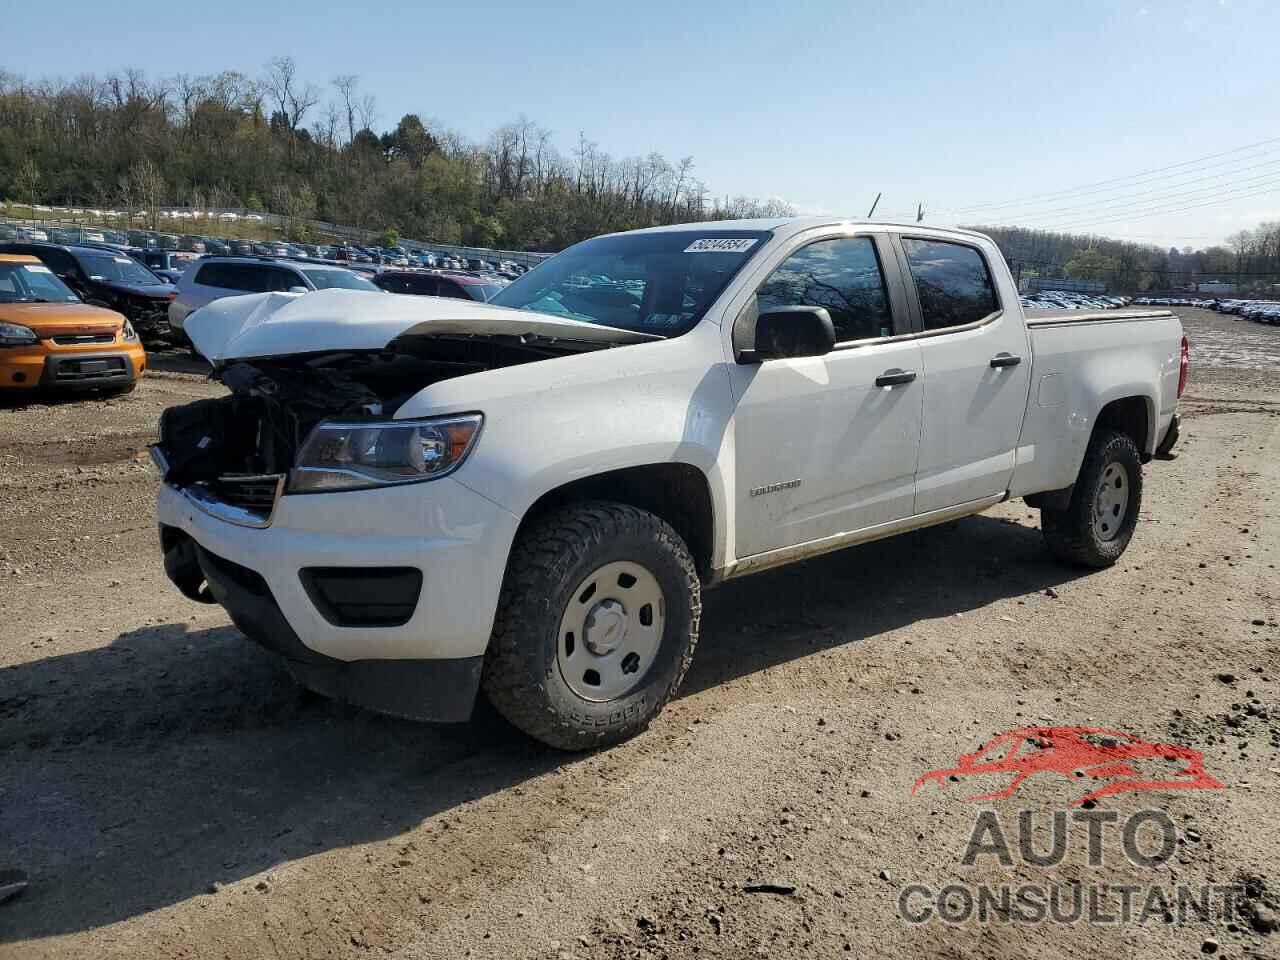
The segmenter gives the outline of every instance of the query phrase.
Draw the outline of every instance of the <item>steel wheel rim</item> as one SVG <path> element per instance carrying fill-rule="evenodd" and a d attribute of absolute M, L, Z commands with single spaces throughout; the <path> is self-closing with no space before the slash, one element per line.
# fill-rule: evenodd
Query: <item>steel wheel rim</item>
<path fill-rule="evenodd" d="M 578 696 L 590 702 L 606 702 L 626 695 L 641 684 L 656 659 L 661 644 L 665 619 L 665 596 L 655 576 L 643 565 L 630 561 L 617 561 L 601 566 L 586 577 L 571 594 L 561 618 L 557 640 L 557 664 L 564 682 Z"/>
<path fill-rule="evenodd" d="M 1119 462 L 1110 462 L 1105 466 L 1094 497 L 1093 527 L 1096 536 L 1102 541 L 1112 541 L 1121 531 L 1129 506 L 1130 484 L 1128 470 Z"/>

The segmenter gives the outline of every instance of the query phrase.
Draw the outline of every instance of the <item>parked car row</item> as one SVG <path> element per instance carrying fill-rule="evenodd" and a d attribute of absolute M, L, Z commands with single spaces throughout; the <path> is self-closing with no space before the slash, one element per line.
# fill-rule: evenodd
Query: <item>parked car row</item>
<path fill-rule="evenodd" d="M 1135 304 L 1147 306 L 1186 306 L 1207 309 L 1212 308 L 1216 301 L 1211 299 L 1184 297 L 1158 297 L 1154 298 L 1145 296 L 1134 299 Z"/>
<path fill-rule="evenodd" d="M 1280 301 L 1248 300 L 1229 299 L 1216 301 L 1212 308 L 1220 312 L 1230 314 L 1239 318 L 1272 325 L 1280 325 Z"/>
<path fill-rule="evenodd" d="M 1125 296 L 1113 296 L 1098 294 L 1086 294 L 1074 291 L 1042 290 L 1036 293 L 1020 297 L 1023 309 L 1075 310 L 1079 309 L 1096 310 L 1112 309 L 1128 305 L 1133 299 Z"/>

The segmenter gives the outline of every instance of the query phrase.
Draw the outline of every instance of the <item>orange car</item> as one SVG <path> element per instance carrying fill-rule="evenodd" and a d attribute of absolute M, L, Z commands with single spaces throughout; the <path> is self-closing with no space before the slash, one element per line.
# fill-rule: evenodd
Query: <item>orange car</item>
<path fill-rule="evenodd" d="M 38 259 L 32 256 L 0 254 L 0 390 L 45 387 L 130 391 L 146 366 L 146 354 L 128 319 L 114 311 L 81 303 L 76 295 Z"/>

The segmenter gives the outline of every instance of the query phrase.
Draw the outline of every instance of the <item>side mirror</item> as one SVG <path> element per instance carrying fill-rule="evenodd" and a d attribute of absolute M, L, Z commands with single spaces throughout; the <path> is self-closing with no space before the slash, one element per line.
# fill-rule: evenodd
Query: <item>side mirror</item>
<path fill-rule="evenodd" d="M 826 308 L 806 306 L 777 307 L 756 317 L 753 349 L 739 351 L 738 362 L 759 362 L 770 359 L 824 356 L 833 350 L 836 342 L 833 324 Z"/>
<path fill-rule="evenodd" d="M 310 292 L 306 286 L 296 285 L 290 287 L 287 292 L 297 294 L 304 294 Z"/>

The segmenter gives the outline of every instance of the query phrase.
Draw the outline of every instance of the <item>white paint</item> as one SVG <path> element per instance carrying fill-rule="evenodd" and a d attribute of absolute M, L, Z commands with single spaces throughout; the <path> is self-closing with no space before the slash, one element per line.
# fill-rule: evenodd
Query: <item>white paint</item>
<path fill-rule="evenodd" d="M 161 522 L 181 527 L 214 552 L 263 574 L 288 620 L 307 645 L 339 659 L 461 657 L 483 653 L 517 524 L 539 497 L 569 482 L 621 468 L 668 463 L 689 465 L 705 478 L 714 513 L 711 566 L 718 576 L 734 575 L 977 511 L 1004 497 L 1058 489 L 1073 483 L 1097 413 L 1113 398 L 1139 396 L 1151 406 L 1153 447 L 1174 413 L 1180 326 L 1175 317 L 1099 323 L 1025 325 L 1011 278 L 993 242 L 978 235 L 947 230 L 812 218 L 701 226 L 709 234 L 728 229 L 769 230 L 772 235 L 691 332 L 672 339 L 463 301 L 327 290 L 300 296 L 273 293 L 221 299 L 189 316 L 186 329 L 206 357 L 217 360 L 332 350 L 380 349 L 401 335 L 523 334 L 587 340 L 615 347 L 473 374 L 429 385 L 396 410 L 398 419 L 481 411 L 485 430 L 465 463 L 446 479 L 388 489 L 282 497 L 270 528 L 241 529 L 193 510 L 174 490 L 162 489 L 158 507 Z M 983 250 L 996 276 L 1005 314 L 988 325 L 929 337 L 868 344 L 819 357 L 737 364 L 733 331 L 771 270 L 800 246 L 822 238 L 907 231 L 913 235 L 962 240 Z M 418 613 L 404 628 L 332 628 L 312 607 L 297 579 L 301 567 L 363 563 L 419 565 L 426 576 Z M 917 381 L 888 390 L 875 387 L 875 378 L 892 367 L 918 371 Z M 1022 356 L 1019 367 L 992 369 L 989 360 L 1000 351 Z"/>

